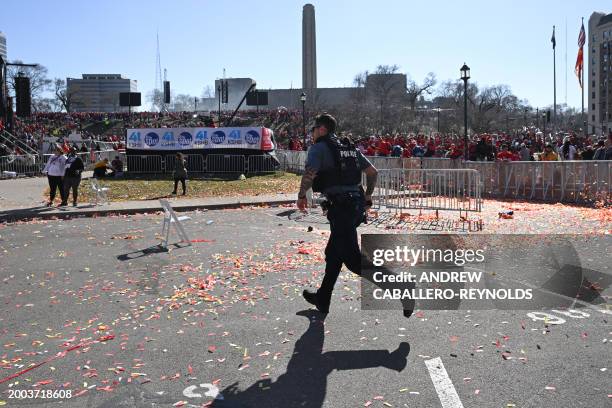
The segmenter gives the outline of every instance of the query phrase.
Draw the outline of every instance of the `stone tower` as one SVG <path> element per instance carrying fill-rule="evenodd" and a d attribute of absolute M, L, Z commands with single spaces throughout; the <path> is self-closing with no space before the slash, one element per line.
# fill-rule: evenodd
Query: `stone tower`
<path fill-rule="evenodd" d="M 317 88 L 317 77 L 316 54 L 316 39 L 315 16 L 314 6 L 311 4 L 307 4 L 303 6 L 302 37 L 302 65 L 303 71 L 302 76 L 303 82 L 302 86 L 304 91 L 308 94 L 313 95 L 312 91 Z"/>

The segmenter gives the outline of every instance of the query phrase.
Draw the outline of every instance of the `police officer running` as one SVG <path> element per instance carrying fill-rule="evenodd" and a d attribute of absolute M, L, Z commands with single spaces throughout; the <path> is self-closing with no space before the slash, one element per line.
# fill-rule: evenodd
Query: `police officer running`
<path fill-rule="evenodd" d="M 301 211 L 306 212 L 307 203 L 306 192 L 312 187 L 313 191 L 322 193 L 326 199 L 324 203 L 331 232 L 325 251 L 326 265 L 324 277 L 320 287 L 316 293 L 305 289 L 302 294 L 306 301 L 314 305 L 321 313 L 328 313 L 333 289 L 343 263 L 355 274 L 361 275 L 361 257 L 357 233 L 357 228 L 365 218 L 366 211 L 372 204 L 371 198 L 376 184 L 378 173 L 376 169 L 370 162 L 354 145 L 349 139 L 340 140 L 335 134 L 337 123 L 334 117 L 328 114 L 321 114 L 315 118 L 315 124 L 312 130 L 313 145 L 308 150 L 305 172 L 302 178 L 298 195 L 297 206 Z M 364 193 L 361 183 L 361 172 L 366 173 L 366 188 Z M 412 311 L 404 310 L 404 316 L 409 317 Z"/>

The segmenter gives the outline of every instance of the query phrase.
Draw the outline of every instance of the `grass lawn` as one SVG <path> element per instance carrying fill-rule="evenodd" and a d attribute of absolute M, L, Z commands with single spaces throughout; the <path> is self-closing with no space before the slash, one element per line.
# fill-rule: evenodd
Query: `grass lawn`
<path fill-rule="evenodd" d="M 251 196 L 282 193 L 295 193 L 299 190 L 300 176 L 293 174 L 280 172 L 273 174 L 249 177 L 244 180 L 187 180 L 187 196 L 181 196 L 181 187 L 179 182 L 178 190 L 179 194 L 177 197 L 192 198 L 239 196 Z M 99 182 L 101 186 L 110 188 L 108 195 L 110 201 L 147 200 L 153 200 L 169 196 L 173 188 L 173 179 L 158 180 L 128 179 L 103 179 Z M 93 197 L 89 179 L 84 179 L 79 188 L 79 202 L 91 201 Z M 48 198 L 48 188 L 44 195 Z"/>
<path fill-rule="evenodd" d="M 209 180 L 187 180 L 187 195 L 183 196 L 180 183 L 179 182 L 177 198 L 233 197 L 231 196 L 252 196 L 283 193 L 297 193 L 300 187 L 300 176 L 289 173 L 277 172 L 279 173 L 248 177 L 244 180 L 223 180 L 219 179 Z M 171 178 L 160 180 L 128 179 L 103 179 L 98 182 L 103 187 L 109 187 L 108 198 L 111 201 L 155 200 L 164 197 L 169 197 L 175 184 Z M 79 187 L 79 203 L 94 201 L 91 189 L 90 179 L 84 179 Z M 42 195 L 46 200 L 49 196 L 49 188 L 47 187 Z M 60 198 L 56 196 L 55 204 L 60 204 Z M 72 194 L 68 201 L 72 202 Z"/>

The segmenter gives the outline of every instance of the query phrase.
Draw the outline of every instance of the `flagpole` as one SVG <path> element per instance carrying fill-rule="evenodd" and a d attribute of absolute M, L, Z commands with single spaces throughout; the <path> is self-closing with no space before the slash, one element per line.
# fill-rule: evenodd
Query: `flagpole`
<path fill-rule="evenodd" d="M 553 118 L 553 135 L 552 135 L 554 138 L 556 131 L 556 126 L 557 122 L 556 121 L 557 115 L 556 94 L 556 44 L 554 44 L 553 47 L 553 65 L 554 87 L 554 97 Z M 554 36 L 555 30 L 555 26 L 553 24 L 553 38 Z"/>
<path fill-rule="evenodd" d="M 584 112 L 584 64 L 583 67 L 581 71 L 581 116 L 584 130 L 583 130 L 585 138 L 588 134 L 588 126 L 586 118 Z M 584 18 L 582 16 L 582 28 L 583 26 L 583 22 Z M 583 55 L 583 62 L 584 60 L 584 53 Z"/>

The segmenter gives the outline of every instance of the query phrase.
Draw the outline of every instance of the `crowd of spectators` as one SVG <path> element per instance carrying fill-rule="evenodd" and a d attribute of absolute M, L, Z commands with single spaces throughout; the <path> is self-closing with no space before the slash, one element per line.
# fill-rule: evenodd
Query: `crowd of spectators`
<path fill-rule="evenodd" d="M 495 134 L 475 134 L 468 139 L 468 159 L 472 161 L 522 161 L 583 160 L 612 160 L 612 133 L 606 138 L 578 135 L 572 132 L 546 135 L 533 128 L 512 135 L 503 133 Z M 465 157 L 465 145 L 463 136 L 452 134 L 435 134 L 431 135 L 415 134 L 374 135 L 367 137 L 357 137 L 349 133 L 341 136 L 347 136 L 353 141 L 363 154 L 367 156 L 398 157 L 409 158 L 413 157 L 461 159 Z M 287 148 L 291 150 L 303 150 L 303 143 L 295 136 L 289 140 Z"/>
<path fill-rule="evenodd" d="M 224 111 L 219 119 L 216 113 L 173 112 L 165 113 L 154 112 L 82 113 L 37 113 L 28 118 L 15 120 L 13 133 L 29 146 L 40 148 L 43 136 L 55 136 L 61 139 L 72 133 L 79 133 L 86 143 L 71 145 L 81 151 L 99 150 L 109 143 L 116 150 L 123 150 L 126 128 L 209 127 L 225 126 L 232 112 Z M 612 134 L 602 139 L 592 136 L 579 135 L 572 132 L 545 135 L 536 128 L 526 128 L 513 133 L 471 134 L 467 147 L 469 160 L 493 161 L 568 160 L 597 160 L 612 159 Z M 412 157 L 424 157 L 460 159 L 466 154 L 462 135 L 434 133 L 429 135 L 408 133 L 357 135 L 347 132 L 342 135 L 351 138 L 362 152 L 369 156 Z M 250 110 L 241 111 L 232 119 L 231 126 L 264 126 L 273 129 L 278 149 L 303 150 L 304 146 L 302 111 L 282 108 L 264 111 Z M 11 154 L 20 154 L 17 146 Z"/>

